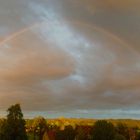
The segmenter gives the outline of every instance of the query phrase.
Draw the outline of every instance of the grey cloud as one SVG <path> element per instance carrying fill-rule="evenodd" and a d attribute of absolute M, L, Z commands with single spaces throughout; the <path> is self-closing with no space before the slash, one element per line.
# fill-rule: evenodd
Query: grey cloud
<path fill-rule="evenodd" d="M 7 108 L 11 103 L 20 102 L 25 110 L 51 110 L 60 111 L 65 110 L 74 111 L 83 109 L 89 111 L 94 109 L 96 110 L 109 109 L 109 110 L 122 108 L 127 109 L 138 109 L 140 96 L 139 97 L 140 64 L 139 66 L 140 59 L 139 52 L 136 51 L 140 43 L 138 38 L 139 32 L 138 24 L 139 22 L 139 14 L 136 12 L 139 11 L 139 1 L 135 0 L 121 1 L 98 1 L 84 0 L 80 1 L 60 0 L 56 2 L 56 0 L 46 2 L 45 0 L 40 3 L 37 1 L 26 1 L 20 2 L 16 0 L 12 0 L 13 4 L 9 8 L 9 12 L 5 14 L 5 10 L 0 8 L 2 10 L 0 17 L 6 20 L 0 22 L 0 32 L 2 40 L 0 46 L 0 109 Z M 17 33 L 7 37 L 5 41 L 3 39 L 6 35 L 12 32 L 17 32 Z M 8 1 L 4 2 L 0 1 L 3 5 L 3 7 L 8 7 Z M 15 4 L 18 8 L 14 10 Z M 133 31 L 133 38 L 131 32 Z M 21 13 L 19 12 L 21 8 Z"/>
<path fill-rule="evenodd" d="M 5 79 L 14 81 L 15 80 L 25 79 L 29 80 L 30 78 L 34 80 L 37 78 L 40 79 L 42 78 L 53 79 L 69 75 L 73 72 L 74 62 L 68 54 L 64 51 L 60 49 L 55 48 L 55 49 L 42 41 L 33 34 L 27 31 L 27 32 L 22 35 L 11 40 L 1 45 L 1 52 L 2 56 L 1 63 L 3 66 L 0 71 L 1 71 L 1 77 L 4 77 Z M 9 47 L 7 49 L 6 45 L 7 46 Z"/>
<path fill-rule="evenodd" d="M 23 108 L 37 110 L 63 110 L 68 109 L 73 110 L 82 108 L 85 109 L 90 109 L 94 108 L 98 109 L 107 108 L 114 108 L 127 107 L 129 103 L 132 106 L 138 105 L 137 100 L 139 96 L 135 90 L 139 85 L 139 72 L 140 68 L 138 64 L 140 58 L 138 53 L 132 48 L 115 37 L 101 30 L 79 23 L 80 24 L 73 24 L 72 28 L 76 28 L 77 33 L 72 30 L 65 30 L 66 41 L 61 39 L 64 35 L 58 37 L 56 34 L 47 34 L 46 39 L 52 37 L 56 42 L 53 46 L 49 40 L 45 41 L 40 38 L 41 32 L 39 34 L 38 30 L 33 30 L 41 26 L 45 28 L 44 24 L 40 24 L 40 26 L 36 26 L 11 39 L 1 44 L 1 82 L 4 96 L 2 98 L 1 106 L 7 106 L 5 100 L 10 103 L 17 101 L 21 102 L 23 104 Z M 135 93 L 134 103 L 129 99 L 131 98 L 124 97 L 130 95 L 129 90 Z M 52 28 L 53 33 L 58 28 L 60 33 L 64 31 L 59 26 L 56 28 Z M 72 36 L 80 37 L 77 43 Z M 125 93 L 125 89 L 129 89 Z M 11 98 L 7 98 L 11 95 Z"/>

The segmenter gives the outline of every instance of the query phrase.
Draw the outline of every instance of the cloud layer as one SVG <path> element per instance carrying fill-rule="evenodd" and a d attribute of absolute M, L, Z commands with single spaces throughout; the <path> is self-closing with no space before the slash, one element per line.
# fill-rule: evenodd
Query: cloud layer
<path fill-rule="evenodd" d="M 131 44 L 134 40 L 130 43 L 124 41 L 114 34 L 115 33 L 124 36 L 125 29 L 130 32 L 128 26 L 124 27 L 124 23 L 121 23 L 121 18 L 115 23 L 111 25 L 103 19 L 108 19 L 109 11 L 113 11 L 114 15 L 116 15 L 116 11 L 120 10 L 121 13 L 128 12 L 135 13 L 134 7 L 139 7 L 139 2 L 135 0 L 133 1 L 129 0 L 126 5 L 125 3 L 120 1 L 114 2 L 107 0 L 105 3 L 100 1 L 90 1 L 78 0 L 74 2 L 69 0 L 65 2 L 61 0 L 58 3 L 58 8 L 56 0 L 47 3 L 51 6 L 49 8 L 46 2 L 42 0 L 45 5 L 30 1 L 19 2 L 13 1 L 22 9 L 21 13 L 16 14 L 21 17 L 18 24 L 13 21 L 14 25 L 13 31 L 11 31 L 10 26 L 0 23 L 0 27 L 6 31 L 0 29 L 1 38 L 5 37 L 0 44 L 0 110 L 6 109 L 10 105 L 16 102 L 20 102 L 24 110 L 64 111 L 68 110 L 73 112 L 80 110 L 92 112 L 91 110 L 108 110 L 117 109 L 138 110 L 140 96 L 139 94 L 140 90 L 139 85 L 140 87 L 140 57 L 137 45 L 133 47 Z M 28 14 L 21 8 L 28 3 Z M 6 36 L 11 32 L 15 31 L 17 32 L 10 36 Z M 120 33 L 116 31 L 120 28 L 118 27 L 124 28 Z M 127 35 L 125 39 L 129 39 L 131 36 Z M 62 4 L 65 5 L 63 9 L 60 8 Z M 16 12 L 11 10 L 15 17 Z M 114 27 L 118 28 L 112 32 L 111 32 Z M 98 13 L 102 13 L 106 12 L 102 16 Z M 5 22 L 6 22 L 11 19 L 6 18 Z M 7 3 L 2 2 L 7 7 Z M 84 15 L 80 15 L 84 10 Z M 131 16 L 127 18 L 131 21 Z M 99 27 L 97 27 L 97 23 L 99 23 Z M 74 16 L 74 11 L 77 11 Z M 136 44 L 139 44 L 138 39 Z M 82 10 L 83 5 L 85 9 Z M 98 19 L 96 21 L 92 18 Z M 4 9 L 1 11 L 5 12 Z"/>
<path fill-rule="evenodd" d="M 74 24 L 70 27 L 61 27 L 59 22 L 48 27 L 46 22 L 42 23 L 30 28 L 24 32 L 1 44 L 1 66 L 0 73 L 2 86 L 4 91 L 0 94 L 6 94 L 0 99 L 15 102 L 22 101 L 25 105 L 27 110 L 29 105 L 33 109 L 71 109 L 78 109 L 82 108 L 87 109 L 98 108 L 111 108 L 126 107 L 129 105 L 136 105 L 138 104 L 132 101 L 132 94 L 134 95 L 135 101 L 139 96 L 137 92 L 139 85 L 139 72 L 140 68 L 138 64 L 140 57 L 134 50 L 121 41 L 101 30 L 82 24 Z M 10 95 L 13 98 L 7 99 Z M 1 101 L 1 106 L 4 104 Z M 78 30 L 71 30 L 75 28 Z M 32 100 L 32 106 L 30 104 Z"/>

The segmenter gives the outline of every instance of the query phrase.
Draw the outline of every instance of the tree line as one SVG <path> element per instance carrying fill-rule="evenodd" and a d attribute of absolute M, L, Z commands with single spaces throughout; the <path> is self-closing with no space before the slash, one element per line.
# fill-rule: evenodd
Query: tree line
<path fill-rule="evenodd" d="M 73 126 L 69 124 L 65 126 L 61 126 L 53 125 L 48 124 L 45 118 L 41 117 L 38 117 L 34 119 L 27 125 L 26 121 L 23 117 L 23 114 L 20 107 L 20 104 L 15 104 L 8 108 L 7 113 L 8 111 L 7 117 L 4 119 L 0 119 L 0 140 L 140 140 L 140 132 L 138 127 L 134 127 L 132 128 L 123 123 L 119 123 L 115 126 L 110 122 L 106 120 L 99 120 L 95 122 L 92 126 L 86 125 L 76 125 L 74 128 Z"/>

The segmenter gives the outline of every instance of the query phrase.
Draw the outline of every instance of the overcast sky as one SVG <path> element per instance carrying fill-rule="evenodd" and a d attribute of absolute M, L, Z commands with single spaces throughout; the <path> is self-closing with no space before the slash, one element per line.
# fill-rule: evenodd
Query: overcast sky
<path fill-rule="evenodd" d="M 22 0 L 0 0 L 0 110 L 3 111 L 12 104 L 21 103 L 22 107 L 24 111 L 36 111 L 35 115 L 40 115 L 39 111 L 45 112 L 46 111 L 52 111 L 54 116 L 63 115 L 69 117 L 85 117 L 108 118 L 114 117 L 127 118 L 140 118 L 140 1 L 138 0 L 80 0 Z"/>

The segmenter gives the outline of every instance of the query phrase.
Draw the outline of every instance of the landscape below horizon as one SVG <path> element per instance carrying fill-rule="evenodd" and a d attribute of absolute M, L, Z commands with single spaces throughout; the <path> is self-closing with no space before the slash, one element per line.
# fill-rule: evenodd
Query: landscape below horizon
<path fill-rule="evenodd" d="M 20 103 L 25 118 L 33 118 L 37 116 L 42 116 L 46 118 L 58 118 L 62 116 L 66 118 L 72 118 L 119 119 L 140 119 L 140 0 L 81 0 L 38 0 L 0 0 L 0 118 L 6 116 L 8 107 L 16 103 Z"/>

